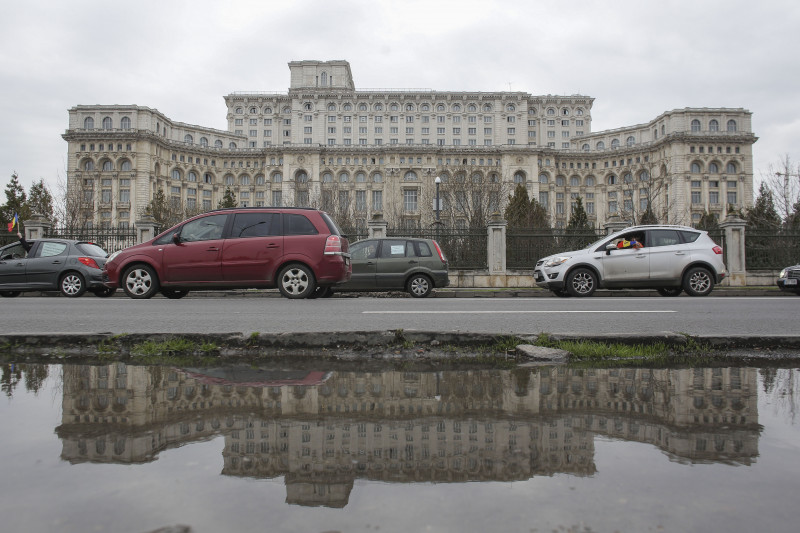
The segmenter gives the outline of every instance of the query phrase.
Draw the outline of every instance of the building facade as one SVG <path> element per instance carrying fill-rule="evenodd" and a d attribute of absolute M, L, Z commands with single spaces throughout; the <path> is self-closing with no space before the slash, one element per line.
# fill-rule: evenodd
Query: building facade
<path fill-rule="evenodd" d="M 289 63 L 291 83 L 287 93 L 236 92 L 226 96 L 228 131 L 175 122 L 155 109 L 134 105 L 79 105 L 69 110 L 69 127 L 63 137 L 68 143 L 68 187 L 87 223 L 108 226 L 131 225 L 140 217 L 157 189 L 188 214 L 215 209 L 228 188 L 241 206 L 296 205 L 322 207 L 348 227 L 361 228 L 378 211 L 393 225 L 423 227 L 433 222 L 438 213 L 444 223 L 459 226 L 482 224 L 493 211 L 501 211 L 517 184 L 523 184 L 529 196 L 547 207 L 554 227 L 564 227 L 579 196 L 592 222 L 599 227 L 614 217 L 636 222 L 648 208 L 664 223 L 696 223 L 705 211 L 724 218 L 728 208 L 739 209 L 753 204 L 753 171 L 751 113 L 743 108 L 685 108 L 666 112 L 647 123 L 601 132 L 591 132 L 593 98 L 586 96 L 537 96 L 522 92 L 448 92 L 414 89 L 357 90 L 347 61 L 300 61 Z M 435 202 L 437 188 L 442 201 Z"/>

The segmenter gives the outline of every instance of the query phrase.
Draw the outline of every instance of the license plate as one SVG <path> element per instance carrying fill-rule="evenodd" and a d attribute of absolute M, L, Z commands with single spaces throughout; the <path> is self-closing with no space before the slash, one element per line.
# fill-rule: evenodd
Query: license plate
<path fill-rule="evenodd" d="M 784 285 L 787 286 L 794 286 L 798 284 L 798 280 L 796 279 L 788 279 L 784 280 Z"/>

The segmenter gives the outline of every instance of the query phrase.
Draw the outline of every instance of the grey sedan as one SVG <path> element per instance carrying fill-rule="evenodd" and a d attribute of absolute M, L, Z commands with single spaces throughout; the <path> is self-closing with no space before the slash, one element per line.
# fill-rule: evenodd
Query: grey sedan
<path fill-rule="evenodd" d="M 106 287 L 102 281 L 102 267 L 108 255 L 103 249 L 92 243 L 80 241 L 52 238 L 44 238 L 29 242 L 30 250 L 26 251 L 22 242 L 15 242 L 0 248 L 0 297 L 14 297 L 26 291 L 59 291 L 67 297 L 78 297 L 88 290 L 99 296 L 110 296 L 115 291 Z"/>

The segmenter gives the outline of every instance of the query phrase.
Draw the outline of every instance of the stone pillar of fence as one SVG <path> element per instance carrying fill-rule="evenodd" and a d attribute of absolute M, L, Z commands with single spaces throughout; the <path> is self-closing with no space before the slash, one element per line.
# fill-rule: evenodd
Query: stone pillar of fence
<path fill-rule="evenodd" d="M 384 219 L 382 213 L 378 212 L 374 213 L 372 219 L 368 223 L 368 238 L 383 238 L 387 236 L 387 231 L 388 223 Z"/>
<path fill-rule="evenodd" d="M 487 227 L 487 256 L 489 272 L 490 276 L 506 274 L 506 235 L 507 221 L 503 219 L 499 212 L 493 213 Z"/>
<path fill-rule="evenodd" d="M 33 240 L 43 238 L 48 235 L 52 227 L 52 223 L 43 215 L 34 212 L 29 220 L 23 221 L 25 232 L 24 237 L 25 235 L 26 240 Z"/>
<path fill-rule="evenodd" d="M 603 226 L 605 230 L 607 235 L 624 229 L 630 226 L 628 222 L 623 220 L 617 215 L 613 215 L 607 219 L 609 220 Z"/>
<path fill-rule="evenodd" d="M 137 232 L 137 243 L 143 243 L 155 237 L 157 230 L 159 226 L 151 215 L 145 215 L 139 220 L 135 224 Z"/>
<path fill-rule="evenodd" d="M 724 232 L 725 239 L 724 250 L 726 265 L 729 272 L 729 285 L 734 286 L 747 286 L 747 277 L 745 257 L 745 233 L 746 221 L 730 214 L 719 226 Z"/>

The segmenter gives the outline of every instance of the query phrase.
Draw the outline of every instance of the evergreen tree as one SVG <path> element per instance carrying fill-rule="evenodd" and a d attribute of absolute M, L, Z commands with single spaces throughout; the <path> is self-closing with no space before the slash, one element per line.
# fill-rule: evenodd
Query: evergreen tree
<path fill-rule="evenodd" d="M 36 213 L 42 215 L 55 226 L 58 222 L 55 218 L 54 214 L 53 199 L 52 195 L 43 180 L 43 178 L 34 183 L 29 190 L 28 203 L 31 214 Z"/>
<path fill-rule="evenodd" d="M 519 183 L 515 188 L 513 196 L 509 196 L 509 201 L 506 207 L 504 215 L 509 228 L 530 228 L 531 201 L 529 201 L 527 192 L 523 184 Z"/>
<path fill-rule="evenodd" d="M 237 203 L 235 199 L 234 193 L 230 187 L 226 187 L 223 197 L 218 204 L 218 208 L 230 208 L 237 207 Z"/>
<path fill-rule="evenodd" d="M 154 193 L 153 198 L 147 206 L 145 210 L 145 214 L 152 216 L 156 223 L 163 229 L 169 228 L 184 219 L 184 214 L 180 205 L 176 205 L 168 201 L 162 189 L 157 189 Z"/>
<path fill-rule="evenodd" d="M 530 205 L 530 225 L 531 227 L 543 230 L 550 230 L 550 218 L 547 209 L 534 198 L 532 198 Z"/>
<path fill-rule="evenodd" d="M 591 231 L 594 229 L 589 222 L 588 217 L 584 208 L 581 197 L 578 196 L 575 200 L 575 206 L 572 210 L 566 229 L 574 232 Z"/>
<path fill-rule="evenodd" d="M 703 230 L 707 231 L 711 231 L 719 229 L 718 219 L 717 215 L 712 213 L 704 212 L 699 221 L 696 227 Z"/>
<path fill-rule="evenodd" d="M 16 213 L 19 219 L 20 225 L 25 220 L 30 219 L 30 211 L 28 206 L 27 197 L 24 189 L 20 184 L 17 174 L 13 173 L 10 181 L 5 188 L 6 201 L 4 205 L 0 207 L 0 221 L 4 227 L 14 219 Z M 22 228 L 16 228 L 21 232 Z"/>
<path fill-rule="evenodd" d="M 773 229 L 781 226 L 781 221 L 774 203 L 774 198 L 772 193 L 763 181 L 759 188 L 759 194 L 753 207 L 748 209 L 746 217 L 748 227 L 754 229 Z"/>
<path fill-rule="evenodd" d="M 792 212 L 787 218 L 785 225 L 787 229 L 794 230 L 800 230 L 800 198 L 792 207 Z"/>

